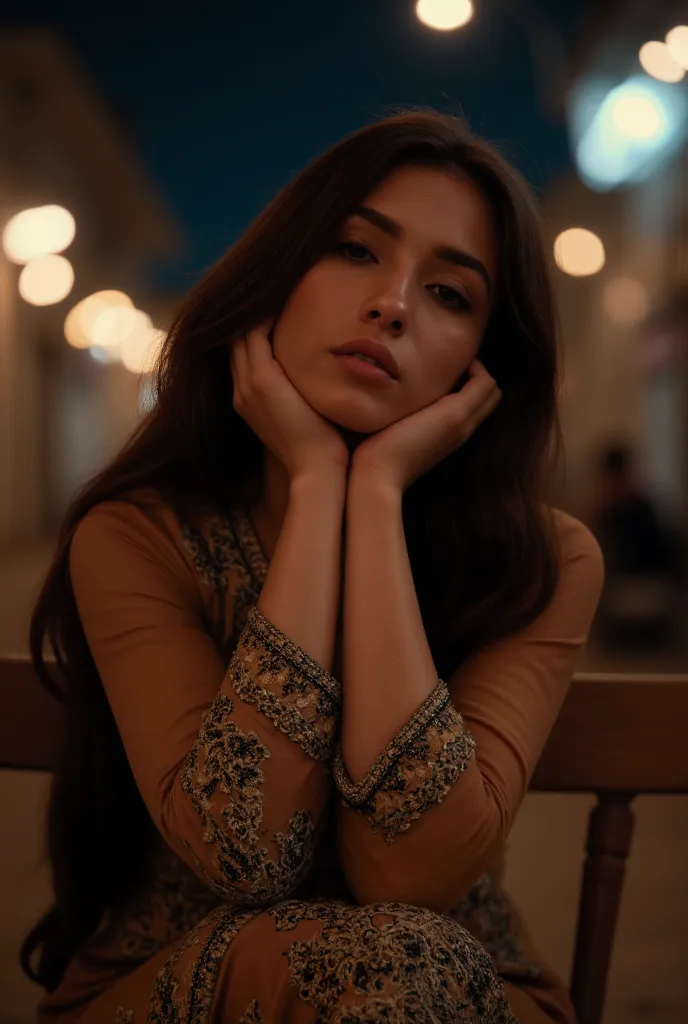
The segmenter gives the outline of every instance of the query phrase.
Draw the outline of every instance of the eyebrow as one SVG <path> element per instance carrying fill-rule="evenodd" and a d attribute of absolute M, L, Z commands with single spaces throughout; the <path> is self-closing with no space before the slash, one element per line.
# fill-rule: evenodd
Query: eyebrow
<path fill-rule="evenodd" d="M 441 260 L 470 269 L 477 273 L 484 281 L 488 294 L 491 294 L 491 281 L 485 265 L 475 256 L 463 250 L 447 245 L 440 245 L 433 250 L 435 256 Z M 398 222 L 370 206 L 360 205 L 351 209 L 349 216 L 360 216 L 391 237 L 400 238 L 404 237 L 404 230 Z"/>

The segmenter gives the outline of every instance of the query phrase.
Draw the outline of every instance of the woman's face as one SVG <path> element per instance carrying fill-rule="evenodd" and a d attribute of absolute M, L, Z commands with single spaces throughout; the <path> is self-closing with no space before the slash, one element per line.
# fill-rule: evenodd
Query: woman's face
<path fill-rule="evenodd" d="M 401 167 L 382 183 L 345 222 L 335 247 L 308 271 L 292 293 L 273 333 L 273 353 L 295 388 L 318 413 L 349 431 L 372 434 L 434 402 L 452 389 L 476 355 L 490 315 L 496 282 L 496 249 L 492 212 L 486 199 L 472 182 L 433 168 Z M 371 380 L 351 370 L 349 361 L 332 354 L 339 345 L 365 338 L 380 342 L 394 355 L 398 369 L 397 379 Z"/>

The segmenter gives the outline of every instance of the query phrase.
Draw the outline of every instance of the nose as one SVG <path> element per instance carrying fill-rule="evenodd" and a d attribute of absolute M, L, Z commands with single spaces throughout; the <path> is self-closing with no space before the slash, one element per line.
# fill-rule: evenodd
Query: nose
<path fill-rule="evenodd" d="M 363 310 L 363 318 L 366 323 L 376 322 L 384 329 L 396 334 L 403 333 L 408 321 L 408 310 L 406 294 L 406 281 L 398 280 L 388 280 L 387 286 L 376 294 L 368 297 Z"/>

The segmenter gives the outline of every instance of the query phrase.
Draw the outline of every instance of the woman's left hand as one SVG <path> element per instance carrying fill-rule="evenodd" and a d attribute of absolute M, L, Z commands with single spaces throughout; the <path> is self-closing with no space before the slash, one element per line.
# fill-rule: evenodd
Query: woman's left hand
<path fill-rule="evenodd" d="M 474 360 L 468 369 L 469 379 L 460 391 L 447 394 L 428 406 L 367 438 L 355 450 L 350 469 L 358 476 L 362 474 L 403 493 L 410 485 L 463 444 L 493 411 L 501 400 L 502 392 L 480 361 Z"/>

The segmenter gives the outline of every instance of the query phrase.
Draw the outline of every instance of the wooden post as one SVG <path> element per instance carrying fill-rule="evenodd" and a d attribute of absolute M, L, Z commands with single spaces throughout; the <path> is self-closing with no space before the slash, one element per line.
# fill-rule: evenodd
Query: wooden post
<path fill-rule="evenodd" d="M 634 814 L 630 805 L 636 793 L 599 793 L 597 804 L 590 813 L 586 850 L 587 857 L 584 868 L 576 935 L 576 944 L 571 985 L 571 996 L 580 1024 L 601 1024 L 607 976 L 609 969 L 625 874 L 634 828 Z"/>

